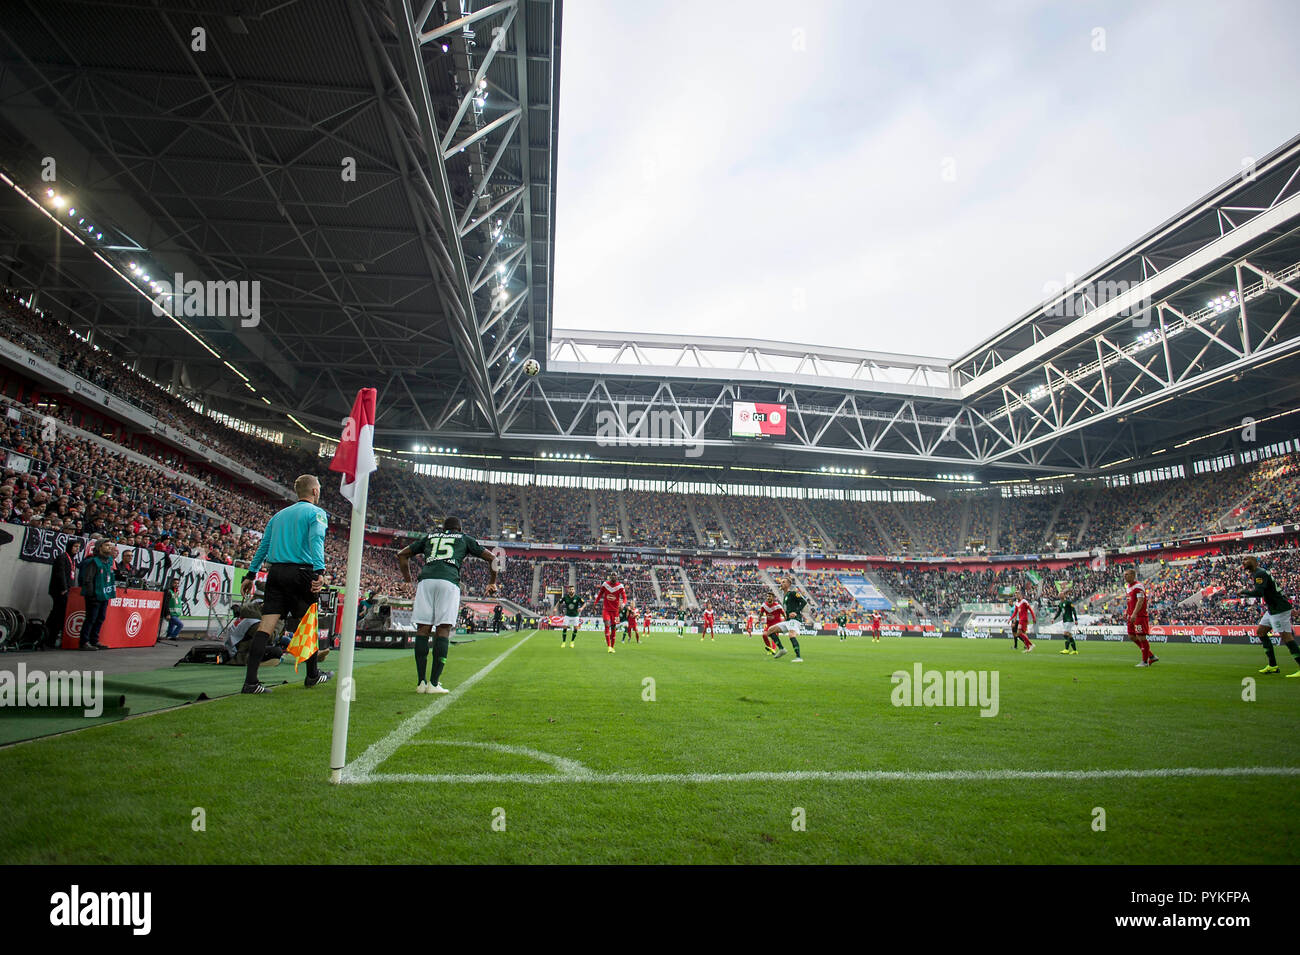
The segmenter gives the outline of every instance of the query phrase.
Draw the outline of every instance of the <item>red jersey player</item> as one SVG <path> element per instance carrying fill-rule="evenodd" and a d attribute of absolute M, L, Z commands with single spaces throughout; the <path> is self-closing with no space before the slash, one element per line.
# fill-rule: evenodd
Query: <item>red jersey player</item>
<path fill-rule="evenodd" d="M 753 635 L 753 628 L 755 620 L 753 612 L 751 610 L 746 617 L 746 631 L 748 635 Z"/>
<path fill-rule="evenodd" d="M 787 651 L 782 647 L 778 650 L 776 643 L 768 634 L 767 630 L 783 621 L 784 615 L 782 604 L 778 601 L 774 592 L 768 591 L 764 602 L 760 607 L 760 611 L 764 616 L 764 626 L 763 639 L 766 650 L 775 658 L 785 655 Z"/>
<path fill-rule="evenodd" d="M 1124 577 L 1127 598 L 1126 605 L 1126 619 L 1128 636 L 1141 650 L 1142 660 L 1136 667 L 1148 667 L 1159 659 L 1151 650 L 1147 636 L 1149 632 L 1149 622 L 1146 596 L 1144 587 L 1137 579 L 1137 572 L 1133 567 L 1125 570 Z"/>
<path fill-rule="evenodd" d="M 871 619 L 871 629 L 873 642 L 879 642 L 881 633 L 882 616 L 878 611 L 873 611 Z"/>
<path fill-rule="evenodd" d="M 1035 647 L 1028 635 L 1028 620 L 1032 616 L 1036 625 L 1036 615 L 1030 602 L 1023 595 L 1018 598 L 1013 606 L 1011 617 L 1011 623 L 1013 630 L 1013 648 L 1016 637 L 1025 643 L 1025 653 L 1031 652 Z"/>
<path fill-rule="evenodd" d="M 623 584 L 617 581 L 615 575 L 611 574 L 608 580 L 601 585 L 596 594 L 595 601 L 601 605 L 608 653 L 615 653 L 614 645 L 616 640 L 620 609 L 627 600 L 627 595 Z"/>
<path fill-rule="evenodd" d="M 651 625 L 651 615 L 649 609 L 646 609 L 643 614 L 643 623 L 642 630 L 648 635 Z"/>
<path fill-rule="evenodd" d="M 711 640 L 715 639 L 714 632 L 714 613 L 710 606 L 706 606 L 703 615 L 703 625 L 701 631 L 701 642 L 704 642 L 704 635 L 707 631 Z"/>

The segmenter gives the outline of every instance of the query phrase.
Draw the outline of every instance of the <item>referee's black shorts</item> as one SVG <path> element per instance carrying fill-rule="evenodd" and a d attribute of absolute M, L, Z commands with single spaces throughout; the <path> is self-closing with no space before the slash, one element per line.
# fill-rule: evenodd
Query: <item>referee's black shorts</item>
<path fill-rule="evenodd" d="M 265 585 L 262 614 L 300 618 L 312 604 L 317 602 L 317 595 L 313 593 L 311 588 L 317 572 L 309 565 L 281 564 L 272 564 L 268 569 Z"/>

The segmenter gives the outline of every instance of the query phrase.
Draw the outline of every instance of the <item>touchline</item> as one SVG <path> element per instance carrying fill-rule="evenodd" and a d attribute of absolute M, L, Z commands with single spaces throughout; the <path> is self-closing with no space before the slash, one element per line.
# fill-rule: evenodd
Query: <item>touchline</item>
<path fill-rule="evenodd" d="M 68 892 L 56 892 L 51 897 L 50 924 L 59 927 L 92 926 L 130 926 L 134 935 L 148 935 L 151 930 L 151 893 L 138 891 L 126 892 L 82 892 L 77 884 L 73 884 Z"/>
<path fill-rule="evenodd" d="M 82 708 L 86 717 L 97 717 L 103 713 L 103 671 L 33 671 L 29 673 L 25 663 L 20 662 L 15 671 L 0 671 L 0 707 L 53 707 Z"/>

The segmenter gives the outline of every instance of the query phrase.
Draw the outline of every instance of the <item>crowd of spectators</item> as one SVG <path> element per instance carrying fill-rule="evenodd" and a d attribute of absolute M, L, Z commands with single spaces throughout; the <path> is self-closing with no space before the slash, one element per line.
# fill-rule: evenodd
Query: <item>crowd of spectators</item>
<path fill-rule="evenodd" d="M 965 539 L 958 542 L 963 552 L 980 553 L 992 552 L 993 536 L 1000 505 L 1006 506 L 1005 502 L 989 497 L 969 497 L 970 511 Z"/>
<path fill-rule="evenodd" d="M 1139 540 L 1169 540 L 1187 537 L 1198 531 L 1214 529 L 1234 505 L 1249 493 L 1252 477 L 1259 467 L 1244 466 L 1227 469 L 1180 482 L 1177 492 L 1169 497 L 1158 510 L 1151 528 L 1145 533 L 1139 535 Z"/>
<path fill-rule="evenodd" d="M 809 570 L 797 575 L 798 580 L 807 595 L 812 599 L 821 623 L 826 626 L 834 626 L 835 618 L 842 613 L 850 624 L 863 624 L 868 615 L 844 586 L 837 572 L 829 570 Z"/>
<path fill-rule="evenodd" d="M 876 569 L 872 572 L 900 596 L 914 600 L 931 619 L 951 622 L 961 613 L 961 604 L 988 603 L 1001 605 L 1009 602 L 1000 594 L 1007 587 L 1032 595 L 1040 593 L 1047 604 L 1055 601 L 1060 592 L 1057 583 L 1070 585 L 1068 590 L 1082 613 L 1096 594 L 1123 589 L 1121 568 L 1117 565 L 1095 569 L 1088 561 L 1054 568 L 1011 568 L 971 570 L 952 570 L 940 567 L 929 567 Z M 1041 582 L 1034 582 L 1030 570 L 1039 576 Z"/>
<path fill-rule="evenodd" d="M 198 483 L 162 466 L 131 459 L 125 451 L 85 438 L 78 437 L 29 408 L 3 400 L 4 418 L 0 422 L 0 448 L 5 465 L 0 484 L 0 509 L 6 522 L 45 528 L 77 536 L 109 538 L 129 547 L 145 547 L 165 553 L 202 558 L 228 564 L 251 556 L 257 545 L 261 523 L 270 510 L 247 492 L 238 493 L 214 473 L 207 475 L 210 484 Z"/>
<path fill-rule="evenodd" d="M 1293 453 L 1263 461 L 1250 470 L 1243 500 L 1224 521 L 1226 527 L 1260 527 L 1295 521 L 1300 513 L 1300 454 Z"/>
<path fill-rule="evenodd" d="M 603 489 L 591 489 L 589 493 L 594 504 L 597 517 L 597 540 L 604 542 L 620 542 L 624 536 L 620 516 L 619 495 L 615 490 Z"/>
<path fill-rule="evenodd" d="M 908 536 L 910 545 L 908 553 L 918 556 L 949 555 L 962 552 L 963 546 L 959 539 L 964 501 L 948 499 L 929 502 L 905 502 L 891 505 L 898 513 L 899 524 L 907 529 L 902 532 Z"/>
<path fill-rule="evenodd" d="M 713 609 L 720 623 L 723 617 L 732 620 L 742 618 L 750 611 L 756 612 L 763 599 L 762 594 L 768 588 L 756 565 L 729 564 L 706 558 L 701 558 L 684 564 L 696 600 L 700 608 L 708 606 Z"/>
<path fill-rule="evenodd" d="M 662 547 L 695 548 L 699 546 L 685 502 L 680 495 L 637 491 L 624 491 L 631 541 L 649 546 Z"/>
<path fill-rule="evenodd" d="M 838 551 L 880 555 L 891 551 L 878 529 L 882 524 L 908 556 L 965 554 L 970 539 L 996 540 L 998 553 L 1030 553 L 1050 549 L 1061 537 L 1080 549 L 1183 537 L 1203 531 L 1266 525 L 1293 519 L 1300 506 L 1300 455 L 1290 455 L 1183 479 L 1115 487 L 1078 487 L 1055 494 L 1000 499 L 973 493 L 934 501 L 893 503 L 763 498 L 483 484 L 438 478 L 384 465 L 372 477 L 369 523 L 423 532 L 455 513 L 470 534 L 487 540 L 512 530 L 536 542 L 592 543 L 613 532 L 625 543 L 684 548 L 699 547 L 692 507 L 702 530 L 733 548 L 788 551 L 809 545 L 823 527 Z M 0 421 L 0 448 L 6 455 L 0 502 L 6 521 L 114 538 L 121 544 L 229 563 L 247 561 L 257 544 L 259 531 L 282 501 L 256 491 L 206 464 L 147 438 L 127 437 L 119 425 L 53 398 Z M 12 288 L 0 293 L 0 335 L 140 408 L 205 445 L 287 487 L 298 473 L 324 473 L 326 461 L 310 451 L 275 443 L 228 427 L 117 360 L 106 337 L 99 347 L 53 316 L 28 306 Z M 956 574 L 928 569 L 890 572 L 901 593 L 913 594 L 935 617 L 949 615 L 965 600 L 985 600 L 1008 576 L 987 571 Z M 1207 559 L 1163 569 L 1152 583 L 1153 609 L 1164 614 L 1235 614 L 1236 606 L 1188 592 L 1200 580 L 1214 580 L 1221 562 Z M 741 570 L 691 566 L 711 600 L 734 607 L 733 591 L 749 586 Z M 368 548 L 365 581 L 398 596 L 411 591 L 398 580 L 394 548 Z M 530 561 L 514 563 L 509 587 L 531 593 Z M 342 567 L 343 527 L 335 521 L 328 544 L 331 561 Z M 836 603 L 838 580 L 816 575 L 807 581 Z M 652 594 L 647 567 L 629 569 L 645 600 Z M 337 519 L 347 513 L 338 494 L 325 494 L 322 503 Z M 109 437 L 107 445 L 69 431 L 69 423 Z M 543 584 L 555 584 L 568 570 L 544 565 Z M 61 422 L 52 441 L 41 437 L 48 416 Z M 1090 586 L 1085 574 L 1072 574 L 1081 587 Z M 1113 591 L 1102 609 L 1114 614 Z"/>
<path fill-rule="evenodd" d="M 525 511 L 523 490 L 519 485 L 502 483 L 495 486 L 497 513 L 500 537 L 505 540 L 523 540 L 525 527 L 524 515 Z"/>
<path fill-rule="evenodd" d="M 881 502 L 872 505 L 874 513 L 887 536 L 885 553 L 895 553 L 911 556 L 919 555 L 918 544 L 912 540 L 912 532 L 907 526 L 899 509 L 902 505 L 894 503 Z M 890 540 L 897 548 L 887 546 Z"/>
<path fill-rule="evenodd" d="M 1076 543 L 1089 511 L 1091 498 L 1097 494 L 1096 488 L 1068 489 L 1061 496 L 1060 510 L 1051 532 L 1050 548 L 1054 551 L 1059 550 L 1069 551 L 1076 549 Z M 1056 547 L 1059 542 L 1065 546 Z"/>
<path fill-rule="evenodd" d="M 805 501 L 807 509 L 831 537 L 838 552 L 871 555 L 884 555 L 890 552 L 867 511 L 872 505 L 854 501 L 841 501 L 819 498 Z"/>
<path fill-rule="evenodd" d="M 1098 546 L 1121 546 L 1135 543 L 1142 539 L 1156 526 L 1165 499 L 1181 491 L 1181 487 L 1170 482 L 1156 482 L 1147 484 L 1125 486 L 1102 489 L 1095 497 L 1089 516 L 1089 521 L 1083 543 L 1088 550 Z"/>
<path fill-rule="evenodd" d="M 1165 624 L 1254 625 L 1264 611 L 1257 601 L 1244 602 L 1239 595 L 1253 586 L 1241 563 L 1245 547 L 1228 554 L 1203 555 L 1185 560 L 1161 562 L 1158 570 L 1144 581 L 1152 622 Z M 1300 552 L 1294 539 L 1284 546 L 1256 552 L 1260 565 L 1272 575 L 1279 589 L 1295 602 L 1300 596 Z M 1122 603 L 1117 597 L 1104 604 L 1104 613 L 1114 622 L 1120 622 Z"/>
<path fill-rule="evenodd" d="M 540 594 L 545 595 L 549 590 L 558 589 L 562 592 L 570 583 L 571 570 L 569 562 L 558 560 L 541 560 Z"/>
<path fill-rule="evenodd" d="M 1050 520 L 1061 500 L 1060 494 L 1025 495 L 1004 500 L 1003 514 L 1005 518 L 999 531 L 999 550 L 1004 553 L 1017 554 L 1029 554 L 1040 553 L 1044 548 Z"/>
<path fill-rule="evenodd" d="M 591 502 L 587 489 L 537 486 L 530 490 L 531 539 L 538 541 L 557 542 L 589 543 L 593 541 L 591 526 Z"/>
<path fill-rule="evenodd" d="M 789 551 L 803 543 L 794 541 L 787 522 L 779 510 L 781 502 L 774 498 L 766 499 L 720 495 L 714 499 L 714 504 L 729 528 L 732 536 L 729 541 L 732 548 L 746 550 Z"/>
<path fill-rule="evenodd" d="M 6 287 L 0 293 L 0 334 L 36 355 L 131 404 L 209 448 L 218 451 L 279 483 L 289 484 L 316 461 L 309 451 L 276 444 L 235 430 L 194 409 L 187 402 L 131 368 L 48 313 L 27 306 L 20 292 Z"/>
<path fill-rule="evenodd" d="M 504 562 L 504 568 L 499 570 L 497 583 L 499 596 L 529 607 L 533 606 L 532 592 L 534 565 L 531 560 L 507 557 Z M 489 573 L 489 563 L 476 559 L 468 559 L 461 566 L 461 580 L 463 592 L 467 595 L 481 597 L 485 596 Z"/>

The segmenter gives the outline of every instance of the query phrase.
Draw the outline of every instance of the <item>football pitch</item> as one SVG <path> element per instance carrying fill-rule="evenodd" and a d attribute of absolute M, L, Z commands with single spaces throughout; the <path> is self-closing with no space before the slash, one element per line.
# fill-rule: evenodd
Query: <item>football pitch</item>
<path fill-rule="evenodd" d="M 561 648 L 558 633 L 525 631 L 453 646 L 444 680 L 448 696 L 417 695 L 410 651 L 358 670 L 344 785 L 328 783 L 328 757 L 335 684 L 309 691 L 297 680 L 265 697 L 232 697 L 0 749 L 0 863 L 1292 863 L 1298 827 L 1288 809 L 1300 769 L 1292 744 L 1300 681 L 1256 674 L 1264 659 L 1257 647 L 1156 645 L 1162 662 L 1140 670 L 1131 644 L 1080 643 L 1080 655 L 1062 657 L 1060 641 L 1041 641 L 1032 655 L 1011 651 L 1008 641 L 803 637 L 804 663 L 767 659 L 756 637 L 652 634 L 639 646 L 622 643 L 609 655 L 599 634 L 583 632 L 576 648 Z M 895 705 L 957 702 L 947 671 L 970 674 L 965 705 Z M 939 673 L 913 688 L 890 675 L 918 671 Z"/>

